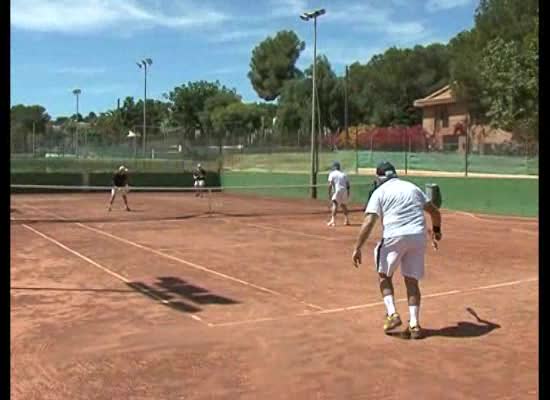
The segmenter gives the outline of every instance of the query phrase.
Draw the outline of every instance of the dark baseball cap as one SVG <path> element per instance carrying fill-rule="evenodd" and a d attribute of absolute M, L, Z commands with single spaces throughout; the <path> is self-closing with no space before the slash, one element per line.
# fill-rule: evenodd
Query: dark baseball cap
<path fill-rule="evenodd" d="M 389 162 L 385 161 L 381 161 L 377 166 L 376 171 L 376 175 L 379 176 L 395 176 L 397 175 L 395 167 Z"/>

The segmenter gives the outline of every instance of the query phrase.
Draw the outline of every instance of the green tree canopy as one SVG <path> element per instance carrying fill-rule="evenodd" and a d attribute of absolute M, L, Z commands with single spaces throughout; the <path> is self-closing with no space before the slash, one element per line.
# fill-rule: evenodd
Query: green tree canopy
<path fill-rule="evenodd" d="M 269 37 L 259 44 L 253 49 L 248 76 L 254 89 L 260 98 L 269 101 L 275 100 L 281 92 L 284 82 L 295 78 L 299 76 L 300 72 L 295 66 L 301 52 L 305 47 L 305 43 L 292 31 L 280 31 L 273 37 Z"/>
<path fill-rule="evenodd" d="M 49 122 L 51 118 L 44 107 L 40 105 L 33 105 L 27 106 L 19 103 L 18 105 L 12 106 L 10 112 L 10 121 L 14 124 L 26 130 L 32 130 L 34 125 L 35 130 L 40 131 L 44 131 L 47 123 Z"/>
<path fill-rule="evenodd" d="M 451 54 L 451 75 L 454 89 L 458 96 L 468 101 L 473 123 L 489 123 L 495 127 L 511 130 L 517 135 L 530 135 L 535 138 L 538 134 L 538 0 L 481 0 L 475 16 L 475 27 L 469 31 L 462 32 L 452 39 L 449 46 Z"/>
<path fill-rule="evenodd" d="M 390 48 L 384 54 L 375 55 L 365 66 L 357 63 L 351 65 L 349 72 L 350 124 L 373 123 L 381 126 L 385 126 L 397 124 L 410 125 L 419 123 L 421 119 L 421 111 L 412 107 L 414 100 L 425 96 L 434 90 L 448 83 L 449 77 L 449 56 L 446 46 L 439 44 L 433 44 L 425 47 L 416 45 L 413 49 L 406 49 Z"/>
<path fill-rule="evenodd" d="M 240 101 L 240 97 L 234 89 L 230 89 L 220 84 L 220 82 L 196 81 L 176 87 L 164 96 L 169 100 L 170 104 L 171 122 L 175 125 L 182 126 L 188 135 L 198 129 L 203 133 L 207 132 L 208 128 L 207 124 L 208 118 L 205 119 L 205 112 L 208 112 L 207 107 L 207 102 L 210 101 L 209 106 L 211 109 L 216 101 L 224 103 L 231 99 L 236 101 Z M 216 100 L 210 100 L 208 99 L 216 98 Z"/>

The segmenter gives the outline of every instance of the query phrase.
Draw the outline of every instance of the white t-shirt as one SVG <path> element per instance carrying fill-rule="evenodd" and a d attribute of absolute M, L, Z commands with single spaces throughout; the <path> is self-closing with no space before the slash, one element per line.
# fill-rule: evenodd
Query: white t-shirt
<path fill-rule="evenodd" d="M 374 191 L 366 207 L 365 213 L 375 213 L 382 219 L 383 233 L 383 238 L 390 238 L 399 236 L 410 235 L 425 233 L 426 225 L 424 213 L 424 206 L 429 200 L 422 190 L 412 183 L 395 178 L 393 178 L 383 184 Z"/>
<path fill-rule="evenodd" d="M 328 177 L 328 181 L 332 186 L 334 190 L 334 192 L 337 192 L 341 190 L 347 190 L 348 184 L 348 180 L 347 175 L 343 172 L 338 170 L 334 170 L 332 171 L 331 171 Z"/>

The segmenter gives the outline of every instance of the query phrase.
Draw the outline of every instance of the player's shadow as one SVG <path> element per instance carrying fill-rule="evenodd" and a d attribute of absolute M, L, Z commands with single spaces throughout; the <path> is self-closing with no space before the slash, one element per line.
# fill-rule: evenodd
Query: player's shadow
<path fill-rule="evenodd" d="M 238 302 L 232 299 L 214 294 L 210 293 L 207 289 L 191 284 L 177 277 L 158 277 L 155 285 L 166 290 L 165 291 L 172 293 L 187 299 L 197 304 L 205 305 L 210 304 L 238 304 Z"/>
<path fill-rule="evenodd" d="M 178 311 L 190 313 L 200 312 L 202 310 L 201 306 L 212 304 L 238 304 L 238 301 L 225 297 L 211 293 L 206 289 L 189 283 L 177 277 L 159 277 L 156 282 L 152 285 L 141 282 L 131 282 L 127 283 L 128 286 L 146 296 L 156 301 L 160 301 L 164 304 Z"/>
<path fill-rule="evenodd" d="M 439 329 L 422 328 L 422 339 L 433 337 L 467 338 L 478 337 L 486 335 L 496 329 L 501 328 L 500 325 L 480 318 L 474 310 L 468 307 L 466 310 L 476 319 L 477 323 L 466 321 L 459 321 L 456 325 L 444 327 Z M 390 336 L 399 337 L 399 338 L 408 339 L 408 335 L 404 332 L 395 332 L 390 334 Z"/>

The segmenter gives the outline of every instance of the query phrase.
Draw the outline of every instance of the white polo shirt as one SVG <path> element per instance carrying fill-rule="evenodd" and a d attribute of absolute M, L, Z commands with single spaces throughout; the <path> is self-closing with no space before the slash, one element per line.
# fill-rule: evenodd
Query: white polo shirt
<path fill-rule="evenodd" d="M 343 172 L 338 170 L 334 170 L 332 171 L 331 171 L 328 177 L 328 182 L 333 186 L 334 192 L 338 192 L 341 190 L 347 190 L 348 180 L 347 175 Z"/>
<path fill-rule="evenodd" d="M 374 191 L 366 207 L 365 213 L 373 213 L 378 215 L 382 219 L 383 233 L 383 238 L 390 238 L 407 235 L 421 234 L 425 234 L 426 229 L 426 225 L 424 213 L 424 206 L 429 200 L 422 190 L 412 183 L 395 178 L 393 178 L 383 184 Z"/>

